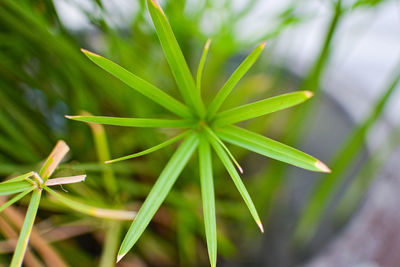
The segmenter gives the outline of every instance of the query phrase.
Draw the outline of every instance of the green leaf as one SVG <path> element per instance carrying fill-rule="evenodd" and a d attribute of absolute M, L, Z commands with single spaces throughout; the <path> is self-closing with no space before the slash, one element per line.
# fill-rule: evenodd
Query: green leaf
<path fill-rule="evenodd" d="M 86 214 L 90 216 L 99 218 L 115 220 L 132 220 L 135 216 L 137 212 L 130 211 L 110 209 L 101 208 L 82 203 L 73 199 L 73 198 L 65 196 L 53 190 L 46 186 L 43 186 L 43 189 L 52 196 L 63 205 L 81 213 Z"/>
<path fill-rule="evenodd" d="M 225 151 L 222 147 L 216 140 L 209 138 L 209 140 L 215 151 L 218 156 L 231 177 L 236 187 L 240 193 L 246 204 L 253 218 L 262 232 L 264 232 L 264 230 L 260 219 L 256 209 L 252 200 L 240 177 Z"/>
<path fill-rule="evenodd" d="M 33 171 L 26 173 L 22 175 L 20 175 L 16 177 L 14 177 L 2 182 L 0 185 L 3 184 L 12 182 L 23 181 L 30 177 L 31 177 L 35 174 L 34 173 Z"/>
<path fill-rule="evenodd" d="M 208 39 L 204 47 L 203 51 L 199 64 L 197 72 L 196 86 L 198 91 L 198 93 L 200 96 L 201 98 L 201 84 L 202 76 L 206 59 L 207 57 L 211 41 L 211 39 Z"/>
<path fill-rule="evenodd" d="M 205 128 L 206 132 L 209 136 L 211 138 L 218 142 L 222 147 L 228 155 L 232 161 L 236 166 L 240 172 L 241 173 L 243 173 L 243 169 L 234 157 L 233 155 L 227 147 L 214 132 L 214 131 L 210 129 L 210 128 L 206 126 Z"/>
<path fill-rule="evenodd" d="M 240 80 L 247 72 L 250 68 L 255 62 L 261 53 L 264 48 L 266 42 L 263 42 L 256 48 L 252 51 L 248 57 L 244 60 L 230 77 L 219 91 L 216 96 L 211 103 L 208 109 L 207 117 L 212 118 L 219 109 L 225 100 Z"/>
<path fill-rule="evenodd" d="M 82 48 L 82 52 L 91 60 L 96 64 L 114 76 L 122 81 L 129 86 L 150 99 L 162 106 L 168 110 L 182 117 L 188 118 L 192 117 L 192 115 L 188 108 L 180 102 L 170 96 L 155 86 L 144 80 L 138 77 L 122 67 L 115 63 L 101 56 L 86 50 Z"/>
<path fill-rule="evenodd" d="M 214 189 L 212 167 L 212 158 L 210 146 L 206 138 L 201 135 L 199 145 L 199 166 L 200 174 L 201 190 L 203 205 L 203 210 L 206 236 L 209 258 L 211 266 L 216 266 L 217 252 L 217 236 L 215 202 Z"/>
<path fill-rule="evenodd" d="M 147 0 L 149 11 L 166 58 L 182 95 L 185 101 L 188 105 L 193 106 L 200 115 L 204 115 L 205 110 L 201 99 L 197 93 L 196 95 L 196 87 L 191 73 L 171 27 L 166 16 L 158 2 L 155 0 Z"/>
<path fill-rule="evenodd" d="M 163 148 L 167 146 L 176 142 L 186 136 L 189 132 L 190 131 L 186 131 L 186 132 L 180 134 L 166 141 L 155 146 L 140 152 L 129 155 L 115 159 L 106 161 L 105 163 L 113 163 L 137 157 L 148 154 Z"/>
<path fill-rule="evenodd" d="M 307 100 L 313 96 L 313 93 L 309 91 L 299 91 L 269 98 L 259 101 L 227 110 L 216 115 L 216 117 L 212 125 L 216 127 L 235 123 L 250 119 L 294 106 L 299 104 Z"/>
<path fill-rule="evenodd" d="M 5 195 L 7 195 L 22 192 L 34 188 L 34 186 L 33 184 L 28 182 L 29 181 L 18 181 L 14 182 L 10 182 L 0 183 L 0 196 Z"/>
<path fill-rule="evenodd" d="M 160 175 L 139 211 L 135 219 L 129 229 L 121 245 L 118 255 L 118 261 L 120 261 L 125 254 L 130 250 L 142 234 L 149 223 L 160 206 L 171 189 L 177 178 L 192 155 L 198 144 L 198 139 L 196 135 L 192 134 L 184 140 L 184 141 L 171 158 Z"/>
<path fill-rule="evenodd" d="M 236 126 L 226 126 L 226 127 L 217 129 L 216 132 L 219 137 L 227 142 L 271 158 L 291 164 L 295 166 L 313 171 L 324 172 L 330 172 L 330 170 L 324 163 L 313 157 L 305 153 L 281 143 L 258 134 Z"/>
<path fill-rule="evenodd" d="M 32 188 L 28 190 L 24 191 L 21 193 L 15 196 L 2 205 L 0 207 L 0 213 L 5 209 L 19 200 L 29 193 L 34 189 L 33 185 Z"/>
<path fill-rule="evenodd" d="M 33 226 L 36 216 L 40 201 L 42 190 L 40 189 L 38 190 L 34 190 L 31 198 L 25 218 L 18 240 L 11 262 L 9 267 L 21 267 L 22 263 L 28 243 L 29 239 Z"/>
<path fill-rule="evenodd" d="M 88 124 L 92 131 L 95 145 L 98 159 L 100 163 L 103 163 L 111 158 L 110 155 L 109 149 L 106 132 L 103 125 L 91 123 Z M 104 187 L 110 196 L 114 196 L 117 198 L 119 198 L 117 181 L 111 166 L 104 166 L 102 173 L 103 183 Z M 80 115 L 91 116 L 91 114 L 85 112 L 85 114 Z"/>
<path fill-rule="evenodd" d="M 96 116 L 65 116 L 66 118 L 74 120 L 79 121 L 90 123 L 94 123 L 110 125 L 118 126 L 135 127 L 148 127 L 173 128 L 190 127 L 191 125 L 190 121 L 180 120 L 154 119 L 140 118 L 122 118 L 118 117 Z"/>

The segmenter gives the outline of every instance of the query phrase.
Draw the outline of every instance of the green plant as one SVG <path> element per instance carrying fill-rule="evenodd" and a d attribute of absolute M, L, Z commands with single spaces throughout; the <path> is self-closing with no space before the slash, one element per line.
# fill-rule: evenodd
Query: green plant
<path fill-rule="evenodd" d="M 135 127 L 147 127 L 180 128 L 183 132 L 175 137 L 142 152 L 119 158 L 108 162 L 114 162 L 143 155 L 157 150 L 183 139 L 182 143 L 172 156 L 157 180 L 138 213 L 123 241 L 118 254 L 117 262 L 130 250 L 142 234 L 156 212 L 171 189 L 177 178 L 197 148 L 198 153 L 206 237 L 210 262 L 212 266 L 216 265 L 217 248 L 215 207 L 212 164 L 212 148 L 228 172 L 259 227 L 263 231 L 262 224 L 255 207 L 234 165 L 242 172 L 241 168 L 225 144 L 224 141 L 263 155 L 312 171 L 329 172 L 329 168 L 322 162 L 300 151 L 258 134 L 233 125 L 237 123 L 297 105 L 309 99 L 313 94 L 308 91 L 299 91 L 266 99 L 220 112 L 221 106 L 240 80 L 258 58 L 264 47 L 265 43 L 260 44 L 244 61 L 224 84 L 212 101 L 206 108 L 201 95 L 201 83 L 204 64 L 209 49 L 210 41 L 206 43 L 197 72 L 197 80 L 195 84 L 187 64 L 169 23 L 163 11 L 156 0 L 147 0 L 148 8 L 165 55 L 184 101 L 184 104 L 165 93 L 161 90 L 118 65 L 103 57 L 83 49 L 83 53 L 96 64 L 148 98 L 180 117 L 180 119 L 124 118 L 97 116 L 65 116 L 70 119 L 91 123 Z"/>
<path fill-rule="evenodd" d="M 43 190 L 56 199 L 61 204 L 81 213 L 95 217 L 110 220 L 110 230 L 114 233 L 118 231 L 118 225 L 117 220 L 130 220 L 137 214 L 134 212 L 100 208 L 94 207 L 69 198 L 49 188 L 53 186 L 69 184 L 85 181 L 86 175 L 80 175 L 55 178 L 49 179 L 69 150 L 69 148 L 64 141 L 59 141 L 43 164 L 38 173 L 33 171 L 23 174 L 0 183 L 0 196 L 18 193 L 18 194 L 0 206 L 0 212 L 32 192 L 32 196 L 28 208 L 18 239 L 10 265 L 14 267 L 21 266 L 27 249 L 29 239 L 33 230 L 33 226 L 39 206 Z M 58 258 L 58 264 L 61 264 L 62 260 Z M 68 266 L 62 263 L 62 266 Z"/>
<path fill-rule="evenodd" d="M 9 206 L 19 200 L 32 191 L 32 195 L 26 215 L 18 240 L 10 266 L 21 266 L 31 233 L 39 205 L 43 188 L 50 193 L 56 192 L 47 187 L 58 185 L 81 182 L 85 179 L 86 175 L 82 175 L 49 179 L 56 168 L 69 150 L 69 148 L 63 141 L 59 141 L 42 166 L 39 173 L 31 172 L 21 175 L 0 183 L 0 195 L 5 195 L 19 193 L 0 207 L 0 211 L 2 211 Z"/>

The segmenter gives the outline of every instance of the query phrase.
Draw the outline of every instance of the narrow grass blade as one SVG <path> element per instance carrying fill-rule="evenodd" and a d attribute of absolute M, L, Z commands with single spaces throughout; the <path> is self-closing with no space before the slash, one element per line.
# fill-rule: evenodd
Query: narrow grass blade
<path fill-rule="evenodd" d="M 135 218 L 137 212 L 131 211 L 119 210 L 111 209 L 107 209 L 95 207 L 79 202 L 69 197 L 67 197 L 53 190 L 46 186 L 43 186 L 43 189 L 52 196 L 58 201 L 62 204 L 72 209 L 81 213 L 86 214 L 90 216 L 99 218 L 115 220 L 131 220 Z"/>
<path fill-rule="evenodd" d="M 196 87 L 191 73 L 170 25 L 167 18 L 157 0 L 147 0 L 148 8 L 158 36 L 165 55 L 180 91 L 186 103 L 191 106 L 194 107 L 198 114 L 204 114 L 205 110 L 201 99 L 196 92 Z"/>
<path fill-rule="evenodd" d="M 208 53 L 211 41 L 211 39 L 208 39 L 204 47 L 203 51 L 199 64 L 197 71 L 196 81 L 196 85 L 198 92 L 201 98 L 201 84 L 204 67 L 205 63 Z"/>
<path fill-rule="evenodd" d="M 157 103 L 173 113 L 179 116 L 187 118 L 193 117 L 188 108 L 180 102 L 170 96 L 155 86 L 144 80 L 138 77 L 122 67 L 115 63 L 101 56 L 86 50 L 82 48 L 82 52 L 91 60 L 100 67 L 122 81 L 123 82 L 140 93 Z"/>
<path fill-rule="evenodd" d="M 121 222 L 114 221 L 110 221 L 107 225 L 108 226 L 106 231 L 104 240 L 103 245 L 104 243 L 102 254 L 100 260 L 99 267 L 111 267 L 115 266 L 116 256 L 118 251 L 118 247 L 120 240 L 122 227 Z"/>
<path fill-rule="evenodd" d="M 163 148 L 167 146 L 176 142 L 186 136 L 189 132 L 190 131 L 187 131 L 174 137 L 164 142 L 145 150 L 140 152 L 129 155 L 115 159 L 111 160 L 105 161 L 105 163 L 113 163 L 137 157 L 148 154 Z"/>
<path fill-rule="evenodd" d="M 104 126 L 100 124 L 92 123 L 87 123 L 91 129 L 93 136 L 97 154 L 98 160 L 101 164 L 110 159 L 109 144 L 108 146 L 107 135 Z M 113 196 L 118 203 L 119 201 L 118 186 L 114 172 L 111 166 L 104 166 L 103 171 L 102 169 L 102 174 L 104 189 L 108 192 L 109 196 Z M 91 113 L 84 112 L 80 114 L 86 116 L 91 116 Z"/>
<path fill-rule="evenodd" d="M 212 125 L 216 127 L 232 124 L 257 117 L 294 106 L 299 104 L 307 100 L 313 96 L 313 93 L 309 91 L 299 91 L 269 98 L 259 101 L 231 109 L 228 110 L 216 115 L 216 117 Z"/>
<path fill-rule="evenodd" d="M 232 161 L 236 166 L 240 172 L 241 173 L 243 173 L 243 169 L 234 157 L 230 151 L 227 147 L 214 132 L 210 128 L 206 126 L 206 128 L 205 126 L 206 132 L 209 136 L 211 138 L 218 142 L 223 148 L 226 152 Z"/>
<path fill-rule="evenodd" d="M 30 172 L 29 172 L 25 174 L 15 177 L 12 178 L 2 182 L 0 185 L 3 184 L 13 182 L 22 181 L 28 178 L 33 176 L 34 174 L 34 172 L 32 171 Z"/>
<path fill-rule="evenodd" d="M 15 181 L 17 182 L 12 182 L 0 183 L 0 196 L 5 195 L 7 195 L 22 192 L 28 190 L 29 190 L 35 187 L 32 183 L 30 183 L 27 181 Z"/>
<path fill-rule="evenodd" d="M 30 236 L 36 216 L 40 201 L 42 190 L 40 189 L 38 190 L 34 190 L 28 208 L 22 228 L 20 232 L 17 244 L 9 267 L 18 267 L 22 265 L 23 260 Z"/>
<path fill-rule="evenodd" d="M 117 261 L 120 261 L 125 254 L 130 250 L 142 234 L 149 223 L 171 189 L 177 178 L 192 155 L 198 144 L 198 139 L 196 135 L 192 134 L 184 140 L 184 141 L 171 158 L 160 175 L 139 211 L 135 219 L 129 229 L 122 243 L 118 254 Z"/>
<path fill-rule="evenodd" d="M 42 166 L 39 172 L 39 176 L 42 178 L 43 182 L 47 182 L 46 181 L 53 173 L 56 168 L 61 162 L 64 157 L 68 153 L 69 149 L 68 145 L 63 141 L 59 140 L 56 144 L 55 146 Z"/>
<path fill-rule="evenodd" d="M 190 121 L 180 120 L 157 119 L 137 118 L 121 118 L 117 117 L 97 116 L 65 116 L 66 118 L 74 120 L 79 121 L 90 123 L 94 123 L 110 125 L 118 126 L 135 127 L 146 127 L 175 128 L 179 128 L 190 127 L 191 125 Z"/>
<path fill-rule="evenodd" d="M 398 147 L 400 143 L 400 128 L 397 127 L 391 130 L 390 134 L 375 150 L 371 152 L 371 155 L 364 164 L 362 168 L 357 175 L 346 189 L 346 191 L 341 198 L 334 212 L 336 220 L 344 221 L 351 216 L 353 211 L 357 208 L 367 192 L 370 185 L 379 175 L 383 169 L 387 164 L 388 159 Z"/>
<path fill-rule="evenodd" d="M 246 204 L 253 218 L 262 232 L 263 234 L 264 230 L 262 224 L 256 209 L 252 200 L 240 177 L 226 152 L 218 142 L 213 139 L 209 139 L 210 142 L 215 151 L 218 156 L 231 177 L 235 185 L 240 193 Z"/>
<path fill-rule="evenodd" d="M 240 80 L 247 72 L 250 68 L 255 62 L 261 53 L 264 48 L 266 42 L 263 42 L 256 48 L 252 51 L 248 57 L 244 60 L 230 77 L 219 91 L 216 96 L 211 103 L 208 109 L 207 117 L 212 118 L 219 109 L 225 100 Z"/>
<path fill-rule="evenodd" d="M 277 160 L 285 162 L 298 167 L 313 171 L 324 172 L 330 172 L 330 170 L 324 163 L 313 157 L 305 153 L 281 143 L 261 135 L 236 126 L 229 126 L 215 130 L 218 136 L 225 141 L 230 143 L 260 154 Z"/>
<path fill-rule="evenodd" d="M 327 208 L 340 188 L 340 186 L 343 182 L 350 167 L 359 154 L 370 130 L 375 124 L 384 111 L 384 108 L 400 83 L 400 63 L 396 68 L 391 78 L 389 83 L 378 100 L 375 104 L 370 113 L 362 123 L 352 131 L 335 154 L 331 164 L 334 173 L 322 180 L 316 187 L 310 197 L 306 205 L 296 231 L 297 241 L 306 241 L 314 234 L 318 224 Z"/>
<path fill-rule="evenodd" d="M 211 266 L 216 267 L 217 251 L 217 236 L 216 219 L 215 202 L 214 189 L 212 167 L 212 157 L 211 152 L 210 145 L 205 137 L 200 136 L 199 149 L 199 167 L 200 173 L 201 191 L 202 197 L 205 228 L 208 252 Z"/>
<path fill-rule="evenodd" d="M 29 193 L 34 189 L 33 185 L 32 188 L 28 190 L 24 191 L 21 193 L 15 196 L 2 205 L 0 207 L 0 213 L 5 209 L 19 200 Z"/>

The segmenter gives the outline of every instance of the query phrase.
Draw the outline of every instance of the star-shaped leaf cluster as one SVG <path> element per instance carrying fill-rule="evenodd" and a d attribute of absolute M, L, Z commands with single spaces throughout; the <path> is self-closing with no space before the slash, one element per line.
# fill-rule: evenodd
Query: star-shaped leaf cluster
<path fill-rule="evenodd" d="M 178 128 L 182 129 L 182 133 L 160 144 L 141 152 L 115 159 L 106 163 L 110 163 L 136 157 L 147 154 L 179 141 L 183 140 L 166 165 L 143 204 L 128 231 L 123 241 L 118 254 L 118 262 L 132 248 L 142 234 L 171 189 L 183 169 L 197 149 L 198 155 L 206 237 L 210 262 L 212 266 L 216 266 L 217 250 L 217 239 L 212 159 L 212 151 L 214 151 L 223 164 L 248 207 L 253 218 L 263 232 L 262 224 L 255 207 L 236 169 L 243 171 L 227 147 L 224 142 L 232 144 L 277 160 L 285 162 L 311 171 L 326 172 L 330 171 L 326 165 L 317 159 L 300 151 L 256 133 L 244 129 L 233 124 L 294 106 L 303 102 L 314 95 L 308 91 L 299 91 L 277 96 L 220 112 L 220 108 L 237 84 L 255 62 L 263 50 L 265 43 L 258 45 L 228 79 L 209 105 L 205 107 L 201 94 L 201 82 L 203 69 L 210 45 L 210 39 L 205 45 L 198 69 L 195 82 L 165 14 L 156 0 L 147 0 L 148 8 L 166 58 L 184 101 L 180 102 L 155 86 L 133 74 L 117 64 L 101 56 L 83 49 L 83 53 L 93 62 L 132 88 L 165 108 L 180 118 L 174 119 L 134 118 L 124 118 L 97 116 L 67 116 L 67 118 L 84 122 L 133 127 L 149 127 Z"/>

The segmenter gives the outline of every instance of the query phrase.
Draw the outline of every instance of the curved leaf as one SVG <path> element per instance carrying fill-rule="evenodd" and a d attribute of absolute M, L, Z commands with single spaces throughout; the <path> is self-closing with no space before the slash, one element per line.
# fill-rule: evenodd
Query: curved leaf
<path fill-rule="evenodd" d="M 222 140 L 260 154 L 271 158 L 291 164 L 295 166 L 313 171 L 324 172 L 330 172 L 330 170 L 324 163 L 313 157 L 305 153 L 281 143 L 261 135 L 236 126 L 229 126 L 215 130 L 217 134 Z"/>
<path fill-rule="evenodd" d="M 92 61 L 100 67 L 122 81 L 129 86 L 150 99 L 172 112 L 180 116 L 188 118 L 192 116 L 191 113 L 187 107 L 158 88 L 150 83 L 144 80 L 133 74 L 124 68 L 113 62 L 101 56 L 87 50 L 81 49 L 84 54 Z"/>

